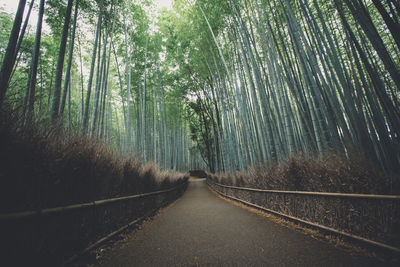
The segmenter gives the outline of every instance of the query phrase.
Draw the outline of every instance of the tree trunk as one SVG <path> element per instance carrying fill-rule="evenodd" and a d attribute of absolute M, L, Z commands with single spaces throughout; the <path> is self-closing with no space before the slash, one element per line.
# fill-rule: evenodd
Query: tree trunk
<path fill-rule="evenodd" d="M 75 6 L 73 22 L 73 26 L 71 34 L 71 38 L 69 43 L 68 60 L 67 66 L 64 83 L 62 101 L 60 108 L 60 117 L 62 117 L 64 112 L 67 95 L 69 86 L 71 71 L 72 62 L 74 46 L 77 21 L 78 10 L 79 0 L 75 0 Z"/>
<path fill-rule="evenodd" d="M 16 45 L 15 56 L 16 63 L 14 64 L 14 68 L 10 77 L 10 81 L 11 80 L 14 74 L 20 60 L 21 56 L 21 53 L 19 57 L 18 58 L 18 53 L 24 37 L 29 21 L 31 13 L 35 0 L 32 0 L 29 7 L 27 14 L 25 18 L 24 23 L 22 26 L 22 28 L 19 34 L 18 40 Z"/>
<path fill-rule="evenodd" d="M 95 64 L 96 59 L 98 42 L 99 42 L 100 38 L 101 24 L 102 20 L 103 4 L 104 0 L 101 0 L 99 9 L 98 14 L 97 27 L 95 37 L 96 35 L 92 54 L 92 58 L 90 71 L 88 81 L 87 91 L 87 95 L 85 101 L 85 106 L 83 118 L 83 131 L 86 132 L 88 128 L 89 116 L 89 111 L 90 101 L 91 91 L 93 79 Z"/>
<path fill-rule="evenodd" d="M 30 68 L 27 86 L 26 91 L 26 95 L 24 99 L 23 116 L 27 115 L 26 119 L 28 123 L 32 119 L 34 110 L 35 95 L 35 91 L 37 76 L 38 66 L 38 62 L 40 50 L 40 46 L 42 27 L 42 23 L 43 19 L 44 11 L 45 0 L 41 0 L 40 2 L 38 18 L 37 26 L 34 45 L 32 56 L 32 60 Z M 29 99 L 28 112 L 29 113 L 25 114 L 26 108 L 27 99 Z"/>
<path fill-rule="evenodd" d="M 381 0 L 372 0 L 372 1 L 377 9 L 381 15 L 393 37 L 396 43 L 399 50 L 400 50 L 400 25 L 390 17 L 390 16 L 386 11 L 386 10 L 383 5 L 382 6 Z"/>
<path fill-rule="evenodd" d="M 344 1 L 352 13 L 354 18 L 359 24 L 364 31 L 366 35 L 369 40 L 382 61 L 386 69 L 389 73 L 392 79 L 396 85 L 398 91 L 400 92 L 400 73 L 389 54 L 379 34 L 370 17 L 368 12 L 365 8 L 364 4 L 359 2 L 359 0 L 344 0 Z"/>
<path fill-rule="evenodd" d="M 73 0 L 68 0 L 67 8 L 64 22 L 61 42 L 59 52 L 55 80 L 55 85 L 53 99 L 51 116 L 51 120 L 52 124 L 56 124 L 59 119 L 59 111 L 61 91 L 62 76 L 64 64 L 65 53 L 69 27 L 71 15 L 72 10 Z"/>
<path fill-rule="evenodd" d="M 15 17 L 11 33 L 9 39 L 5 55 L 3 59 L 3 63 L 1 67 L 0 74 L 0 108 L 1 108 L 9 85 L 9 81 L 12 70 L 15 62 L 15 58 L 16 44 L 22 21 L 23 14 L 26 2 L 26 0 L 20 0 L 17 11 Z"/>

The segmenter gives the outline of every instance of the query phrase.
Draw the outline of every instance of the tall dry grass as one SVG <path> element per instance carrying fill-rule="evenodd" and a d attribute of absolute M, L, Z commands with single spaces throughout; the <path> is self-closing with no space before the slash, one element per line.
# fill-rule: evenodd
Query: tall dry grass
<path fill-rule="evenodd" d="M 58 129 L 33 123 L 23 127 L 16 117 L 3 112 L 0 116 L 0 209 L 1 213 L 38 209 L 91 201 L 153 191 L 172 187 L 184 181 L 188 178 L 185 174 L 165 171 L 161 171 L 153 164 L 143 165 L 139 159 L 133 156 L 122 156 L 101 140 L 92 138 L 78 133 L 64 133 Z"/>
<path fill-rule="evenodd" d="M 276 165 L 266 164 L 257 168 L 253 168 L 246 172 L 223 173 L 216 175 L 208 174 L 209 178 L 217 182 L 228 185 L 244 186 L 264 189 L 283 190 L 305 191 L 328 192 L 356 193 L 377 194 L 400 194 L 400 177 L 391 177 L 383 174 L 373 167 L 373 165 L 360 154 L 354 153 L 346 157 L 329 152 L 318 158 L 311 155 L 298 155 L 290 158 Z"/>

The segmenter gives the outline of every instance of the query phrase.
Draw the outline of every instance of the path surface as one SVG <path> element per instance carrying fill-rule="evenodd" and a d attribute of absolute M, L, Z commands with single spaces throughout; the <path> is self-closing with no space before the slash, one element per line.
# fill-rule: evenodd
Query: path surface
<path fill-rule="evenodd" d="M 103 266 L 263 266 L 375 266 L 383 264 L 372 259 L 352 255 L 325 242 L 316 240 L 309 236 L 273 222 L 266 218 L 234 205 L 217 197 L 208 188 L 204 180 L 198 180 L 190 182 L 187 190 L 181 199 L 154 218 L 150 223 L 144 225 L 142 229 L 133 234 L 127 245 L 113 252 L 109 259 Z"/>

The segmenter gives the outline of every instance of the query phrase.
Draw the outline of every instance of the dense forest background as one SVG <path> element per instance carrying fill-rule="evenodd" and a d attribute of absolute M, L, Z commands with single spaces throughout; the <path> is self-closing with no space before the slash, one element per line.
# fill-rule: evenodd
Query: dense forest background
<path fill-rule="evenodd" d="M 35 123 L 59 129 L 66 133 L 81 133 L 103 140 L 121 154 L 134 154 L 144 162 L 155 162 L 160 168 L 184 171 L 190 169 L 207 169 L 216 173 L 240 171 L 251 173 L 255 171 L 272 172 L 270 168 L 297 157 L 296 164 L 302 163 L 307 170 L 306 158 L 321 166 L 315 176 L 324 176 L 331 169 L 340 168 L 336 176 L 354 175 L 355 179 L 367 176 L 379 183 L 384 182 L 391 190 L 398 180 L 400 165 L 400 4 L 394 0 L 289 0 L 197 1 L 175 0 L 171 9 L 156 9 L 155 4 L 147 0 L 111 0 L 21 1 L 16 16 L 0 11 L 0 54 L 2 65 L 0 104 L 17 118 L 19 127 Z M 33 13 L 38 16 L 36 27 L 25 22 Z"/>

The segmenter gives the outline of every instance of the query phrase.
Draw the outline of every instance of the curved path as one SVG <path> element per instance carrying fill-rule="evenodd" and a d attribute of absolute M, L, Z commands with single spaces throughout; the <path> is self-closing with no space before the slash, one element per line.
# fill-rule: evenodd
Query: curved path
<path fill-rule="evenodd" d="M 319 241 L 305 234 L 273 222 L 266 218 L 234 205 L 217 197 L 208 188 L 204 180 L 191 181 L 185 194 L 174 204 L 162 212 L 140 230 L 132 235 L 125 246 L 114 251 L 104 266 L 265 266 L 375 266 L 383 264 L 374 259 L 364 258 L 360 256 L 354 256 L 325 242 Z"/>

